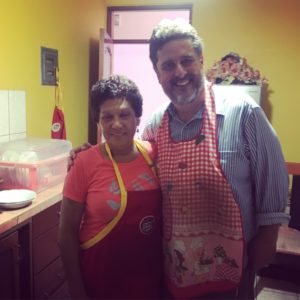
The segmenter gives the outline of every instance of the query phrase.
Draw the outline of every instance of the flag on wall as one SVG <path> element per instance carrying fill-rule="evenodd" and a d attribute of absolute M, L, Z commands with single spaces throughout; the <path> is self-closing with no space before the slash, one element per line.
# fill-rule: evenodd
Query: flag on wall
<path fill-rule="evenodd" d="M 58 73 L 58 68 L 56 68 L 56 75 L 55 96 L 55 104 L 52 121 L 51 132 L 51 138 L 56 139 L 66 139 L 66 130 L 64 116 L 63 110 L 60 102 L 62 97 Z"/>

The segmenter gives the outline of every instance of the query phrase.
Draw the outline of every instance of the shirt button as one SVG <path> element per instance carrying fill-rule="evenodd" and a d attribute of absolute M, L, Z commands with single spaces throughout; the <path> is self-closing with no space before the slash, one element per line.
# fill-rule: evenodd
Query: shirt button
<path fill-rule="evenodd" d="M 166 187 L 167 188 L 167 192 L 171 192 L 173 188 L 173 185 L 170 183 L 168 183 Z"/>

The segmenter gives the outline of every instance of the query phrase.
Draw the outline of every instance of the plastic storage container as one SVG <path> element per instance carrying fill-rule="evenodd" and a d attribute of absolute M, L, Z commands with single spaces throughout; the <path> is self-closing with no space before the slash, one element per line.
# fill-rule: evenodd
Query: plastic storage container
<path fill-rule="evenodd" d="M 33 190 L 37 192 L 64 181 L 67 171 L 67 160 L 72 146 L 70 141 L 53 139 L 29 138 L 8 142 L 0 143 L 0 177 L 4 181 L 0 185 L 0 189 L 14 189 L 23 188 Z"/>

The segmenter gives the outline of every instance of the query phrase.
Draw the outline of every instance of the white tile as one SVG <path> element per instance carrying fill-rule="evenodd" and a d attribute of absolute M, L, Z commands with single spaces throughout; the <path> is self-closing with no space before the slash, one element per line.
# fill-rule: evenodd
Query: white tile
<path fill-rule="evenodd" d="M 259 294 L 256 299 L 259 300 L 298 300 L 298 295 L 294 293 L 282 292 L 267 290 L 262 290 Z"/>
<path fill-rule="evenodd" d="M 21 139 L 26 138 L 26 132 L 22 132 L 24 133 L 20 133 L 12 134 L 8 137 L 10 137 L 10 141 Z"/>
<path fill-rule="evenodd" d="M 8 95 L 8 91 L 2 90 L 0 92 L 0 136 L 7 135 L 9 134 L 9 118 Z"/>
<path fill-rule="evenodd" d="M 10 137 L 8 136 L 10 135 L 2 135 L 4 136 L 0 136 L 0 143 L 7 142 L 8 142 Z"/>
<path fill-rule="evenodd" d="M 26 132 L 26 96 L 25 91 L 9 91 L 9 116 L 10 130 L 10 134 L 21 133 Z"/>

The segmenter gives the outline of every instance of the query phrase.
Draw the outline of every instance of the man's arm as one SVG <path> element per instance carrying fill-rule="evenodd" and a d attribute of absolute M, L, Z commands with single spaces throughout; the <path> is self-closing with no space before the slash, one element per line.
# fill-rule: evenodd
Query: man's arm
<path fill-rule="evenodd" d="M 276 224 L 272 225 L 268 225 L 259 227 L 259 231 L 253 240 L 249 243 L 248 248 L 248 268 L 253 271 L 256 272 L 272 262 L 275 256 L 276 252 L 276 245 L 278 234 L 280 224 Z"/>
<path fill-rule="evenodd" d="M 92 145 L 88 143 L 85 143 L 79 147 L 72 149 L 69 154 L 67 166 L 67 170 L 69 171 L 74 164 L 74 162 L 78 153 L 80 153 L 80 152 L 88 149 L 93 146 Z"/>
<path fill-rule="evenodd" d="M 279 227 L 283 223 L 288 222 L 289 218 L 285 212 L 288 196 L 288 176 L 281 148 L 276 134 L 263 112 L 260 108 L 255 108 L 250 118 L 247 126 L 246 133 L 249 144 L 250 156 L 250 160 L 254 189 L 255 207 L 256 211 L 257 223 L 259 227 L 257 234 L 248 245 L 249 263 L 249 268 L 256 272 L 263 267 L 271 263 L 276 253 L 276 245 Z"/>
<path fill-rule="evenodd" d="M 147 123 L 144 129 L 141 137 L 142 139 L 143 140 L 151 142 L 156 142 L 157 132 L 159 126 L 161 122 L 165 111 L 166 111 L 168 104 L 169 103 L 164 103 L 157 109 L 156 109 L 147 122 Z"/>

